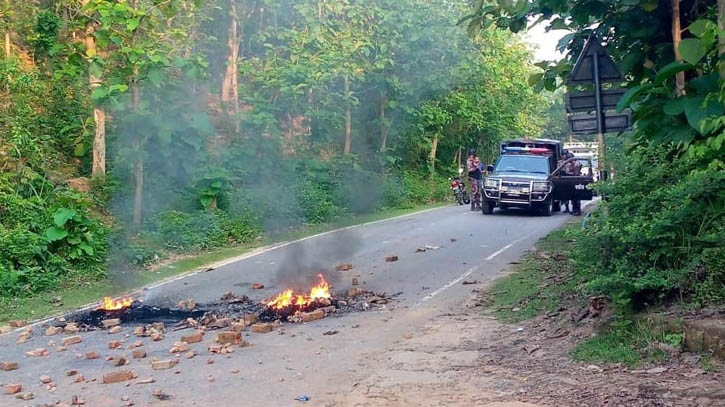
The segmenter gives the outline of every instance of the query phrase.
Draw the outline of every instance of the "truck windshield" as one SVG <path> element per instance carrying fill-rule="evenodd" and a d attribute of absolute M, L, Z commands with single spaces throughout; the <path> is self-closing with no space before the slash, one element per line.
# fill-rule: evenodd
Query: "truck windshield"
<path fill-rule="evenodd" d="M 510 155 L 505 155 L 500 157 L 495 169 L 496 173 L 504 173 L 508 172 L 521 173 L 536 173 L 547 174 L 549 173 L 548 162 L 548 158 L 543 156 Z"/>

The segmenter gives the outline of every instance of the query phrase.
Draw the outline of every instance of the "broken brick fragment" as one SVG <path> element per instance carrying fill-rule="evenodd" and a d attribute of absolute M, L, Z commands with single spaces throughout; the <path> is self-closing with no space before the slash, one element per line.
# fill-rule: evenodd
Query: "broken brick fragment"
<path fill-rule="evenodd" d="M 399 260 L 398 256 L 389 256 L 385 258 L 386 263 L 387 262 L 395 262 Z"/>
<path fill-rule="evenodd" d="M 155 370 L 164 370 L 173 368 L 177 363 L 177 361 L 173 359 L 170 359 L 166 360 L 160 360 L 152 361 L 152 369 Z"/>
<path fill-rule="evenodd" d="M 112 361 L 115 367 L 116 366 L 117 367 L 126 365 L 128 361 L 127 360 L 125 355 L 118 355 L 114 357 Z"/>
<path fill-rule="evenodd" d="M 22 385 L 18 383 L 7 383 L 9 384 L 5 384 L 4 391 L 6 395 L 14 394 L 18 393 L 22 391 Z"/>
<path fill-rule="evenodd" d="M 238 323 L 233 323 L 231 326 L 231 330 L 235 332 L 241 332 L 246 330 L 246 325 L 242 322 L 236 322 Z"/>
<path fill-rule="evenodd" d="M 303 323 L 312 321 L 324 318 L 325 314 L 324 310 L 320 309 L 317 309 L 311 312 L 304 312 L 299 314 L 300 318 Z"/>
<path fill-rule="evenodd" d="M 100 356 L 97 352 L 93 351 L 89 351 L 91 352 L 87 352 L 85 356 L 87 360 L 88 359 L 98 359 Z"/>
<path fill-rule="evenodd" d="M 36 357 L 49 356 L 49 352 L 44 348 L 37 348 L 27 352 L 26 353 L 27 356 Z"/>
<path fill-rule="evenodd" d="M 45 334 L 47 336 L 51 336 L 62 333 L 63 332 L 63 328 L 59 327 L 51 326 L 47 328 L 46 327 Z"/>
<path fill-rule="evenodd" d="M 34 394 L 29 392 L 24 392 L 26 393 L 20 393 L 16 395 L 16 398 L 21 399 L 26 401 L 31 400 L 34 398 Z"/>
<path fill-rule="evenodd" d="M 62 339 L 62 346 L 68 346 L 74 344 L 76 344 L 82 342 L 82 337 L 78 335 L 74 335 L 76 336 L 70 336 Z"/>
<path fill-rule="evenodd" d="M 196 304 L 195 300 L 193 299 L 187 299 L 185 303 L 187 309 L 192 310 L 195 308 Z"/>
<path fill-rule="evenodd" d="M 269 323 L 256 323 L 251 326 L 251 328 L 252 332 L 261 333 L 266 333 L 271 332 L 274 328 L 273 324 Z"/>
<path fill-rule="evenodd" d="M 27 320 L 10 320 L 9 323 L 10 326 L 14 328 L 18 328 L 23 327 L 27 325 Z"/>
<path fill-rule="evenodd" d="M 118 318 L 111 318 L 113 319 L 108 319 L 101 321 L 103 327 L 107 329 L 121 324 L 121 320 Z"/>
<path fill-rule="evenodd" d="M 181 341 L 186 343 L 188 344 L 201 342 L 203 339 L 203 332 L 201 331 L 197 331 L 189 335 L 186 335 L 181 337 Z"/>
<path fill-rule="evenodd" d="M 254 289 L 262 289 L 264 288 L 264 284 L 263 283 L 255 282 L 251 284 L 251 288 Z"/>
<path fill-rule="evenodd" d="M 145 350 L 143 349 L 135 349 L 132 351 L 132 355 L 134 359 L 138 359 L 145 358 L 147 354 Z"/>
<path fill-rule="evenodd" d="M 242 336 L 241 332 L 226 331 L 218 333 L 217 338 L 217 342 L 221 344 L 234 344 L 236 345 L 241 344 Z"/>
<path fill-rule="evenodd" d="M 50 376 L 47 375 L 43 375 L 39 377 L 39 380 L 42 382 L 40 383 L 46 384 L 50 383 L 52 380 Z"/>
<path fill-rule="evenodd" d="M 10 371 L 18 369 L 19 366 L 17 362 L 13 362 L 5 361 L 4 362 L 0 362 L 0 370 L 6 371 Z"/>
<path fill-rule="evenodd" d="M 27 342 L 31 335 L 30 332 L 23 332 L 19 334 L 17 339 L 17 343 L 20 344 Z"/>
<path fill-rule="evenodd" d="M 0 334 L 5 334 L 9 333 L 12 329 L 10 326 L 6 325 L 2 326 L 0 326 Z"/>
<path fill-rule="evenodd" d="M 110 349 L 114 349 L 121 348 L 122 346 L 122 345 L 119 341 L 115 340 L 109 342 L 108 347 Z"/>
<path fill-rule="evenodd" d="M 358 278 L 352 278 L 352 284 L 353 286 L 357 286 L 359 283 Z"/>
<path fill-rule="evenodd" d="M 353 265 L 349 263 L 343 263 L 336 266 L 336 271 L 347 271 L 353 269 Z"/>
<path fill-rule="evenodd" d="M 176 353 L 185 352 L 189 350 L 189 344 L 186 342 L 181 341 L 183 342 L 175 342 L 173 346 L 170 350 L 170 353 Z"/>
<path fill-rule="evenodd" d="M 72 334 L 78 333 L 80 330 L 80 329 L 77 323 L 70 323 L 65 326 L 64 331 L 65 333 Z"/>
<path fill-rule="evenodd" d="M 114 326 L 108 330 L 109 334 L 116 334 L 121 332 L 122 331 L 122 327 L 120 326 Z"/>
<path fill-rule="evenodd" d="M 108 384 L 120 382 L 125 381 L 132 380 L 135 376 L 134 372 L 130 370 L 124 371 L 118 371 L 107 373 L 103 375 L 103 383 Z"/>

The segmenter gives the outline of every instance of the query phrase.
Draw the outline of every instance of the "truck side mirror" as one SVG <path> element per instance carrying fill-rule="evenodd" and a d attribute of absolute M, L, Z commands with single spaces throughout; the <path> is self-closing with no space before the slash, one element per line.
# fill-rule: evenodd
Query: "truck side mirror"
<path fill-rule="evenodd" d="M 487 171 L 489 172 L 493 172 L 494 170 L 494 166 L 492 165 L 488 165 L 487 167 Z"/>

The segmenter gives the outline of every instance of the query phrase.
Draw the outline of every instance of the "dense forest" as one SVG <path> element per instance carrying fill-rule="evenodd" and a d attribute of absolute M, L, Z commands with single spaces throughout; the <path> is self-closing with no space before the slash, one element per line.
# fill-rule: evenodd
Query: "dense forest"
<path fill-rule="evenodd" d="M 538 68 L 532 65 L 530 49 L 514 33 L 494 26 L 472 32 L 458 22 L 470 9 L 469 1 L 383 0 L 43 0 L 27 1 L 1 0 L 0 31 L 3 37 L 3 57 L 0 61 L 0 294 L 4 300 L 104 278 L 109 271 L 147 266 L 172 254 L 249 243 L 261 235 L 387 208 L 403 208 L 444 199 L 447 191 L 446 177 L 453 174 L 467 148 L 476 148 L 486 162 L 493 159 L 499 139 L 541 135 L 553 99 L 526 84 Z"/>
<path fill-rule="evenodd" d="M 539 88 L 556 89 L 564 84 L 588 37 L 593 33 L 605 42 L 607 49 L 625 73 L 627 90 L 617 109 L 632 108 L 635 122 L 633 132 L 608 136 L 610 161 L 620 162 L 616 178 L 598 187 L 606 198 L 600 210 L 595 211 L 586 228 L 572 236 L 577 242 L 577 271 L 583 292 L 608 294 L 620 311 L 636 311 L 648 305 L 683 302 L 700 306 L 724 303 L 725 294 L 725 4 L 722 0 L 692 1 L 688 0 L 560 1 L 542 0 L 494 5 L 481 0 L 474 2 L 474 11 L 465 18 L 470 30 L 477 33 L 490 27 L 505 27 L 514 32 L 522 30 L 532 21 L 545 24 L 548 29 L 568 31 L 559 43 L 559 49 L 567 55 L 563 60 L 536 63 L 543 71 L 533 76 L 531 82 Z"/>

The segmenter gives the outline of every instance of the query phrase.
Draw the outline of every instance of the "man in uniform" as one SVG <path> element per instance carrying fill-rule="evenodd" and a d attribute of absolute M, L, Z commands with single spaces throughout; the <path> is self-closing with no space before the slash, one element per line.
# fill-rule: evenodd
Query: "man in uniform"
<path fill-rule="evenodd" d="M 571 176 L 580 176 L 582 169 L 583 165 L 577 160 L 572 160 L 566 164 L 564 170 L 566 175 Z M 572 200 L 572 215 L 577 216 L 581 215 L 581 200 Z M 574 154 L 568 153 L 567 158 L 568 159 L 574 158 Z M 568 210 L 568 204 L 567 207 Z"/>

